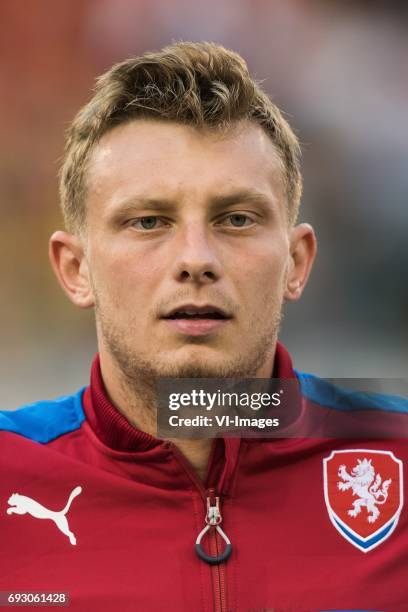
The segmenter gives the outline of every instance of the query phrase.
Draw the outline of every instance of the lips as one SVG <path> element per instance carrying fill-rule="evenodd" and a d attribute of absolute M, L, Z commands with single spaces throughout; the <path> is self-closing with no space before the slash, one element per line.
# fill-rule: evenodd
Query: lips
<path fill-rule="evenodd" d="M 202 306 L 191 304 L 184 304 L 174 308 L 164 315 L 162 318 L 167 319 L 184 319 L 188 320 L 201 319 L 207 320 L 208 319 L 230 319 L 231 317 L 226 311 L 216 306 L 210 304 L 202 305 Z"/>
<path fill-rule="evenodd" d="M 183 304 L 168 311 L 162 318 L 173 332 L 185 337 L 198 336 L 211 336 L 221 331 L 228 323 L 230 319 L 232 319 L 231 315 L 224 310 L 216 306 L 209 304 L 202 305 L 188 304 Z"/>

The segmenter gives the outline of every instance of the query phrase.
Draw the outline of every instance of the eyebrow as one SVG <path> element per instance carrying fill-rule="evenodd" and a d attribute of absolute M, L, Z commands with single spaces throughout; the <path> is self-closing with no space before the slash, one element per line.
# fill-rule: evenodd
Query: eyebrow
<path fill-rule="evenodd" d="M 271 211 L 274 202 L 273 198 L 269 197 L 265 194 L 252 189 L 243 189 L 224 195 L 217 195 L 210 198 L 209 205 L 209 211 L 213 213 L 221 209 L 236 205 L 247 203 L 259 205 L 265 210 Z M 114 212 L 114 216 L 121 215 L 132 212 L 138 209 L 146 209 L 159 212 L 174 212 L 178 207 L 176 201 L 163 198 L 135 197 L 131 197 L 120 204 Z"/>
<path fill-rule="evenodd" d="M 121 215 L 129 212 L 133 212 L 137 209 L 147 209 L 157 211 L 172 211 L 177 208 L 176 204 L 170 200 L 154 198 L 135 197 L 131 197 L 117 206 L 113 213 L 116 215 Z"/>
<path fill-rule="evenodd" d="M 218 209 L 239 204 L 249 203 L 253 204 L 260 205 L 264 208 L 270 209 L 273 204 L 273 199 L 262 193 L 255 190 L 249 189 L 250 190 L 243 189 L 232 193 L 213 197 L 210 201 L 210 210 L 215 211 Z"/>

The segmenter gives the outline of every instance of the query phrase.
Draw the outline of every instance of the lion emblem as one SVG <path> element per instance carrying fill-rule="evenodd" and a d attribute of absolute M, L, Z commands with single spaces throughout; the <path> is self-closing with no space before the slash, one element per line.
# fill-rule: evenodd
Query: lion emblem
<path fill-rule="evenodd" d="M 393 479 L 388 479 L 383 482 L 380 474 L 375 472 L 374 466 L 372 465 L 371 460 L 365 458 L 361 460 L 357 458 L 357 465 L 351 469 L 351 474 L 347 472 L 345 465 L 340 466 L 338 472 L 338 477 L 343 479 L 337 483 L 338 490 L 343 491 L 352 489 L 353 496 L 359 497 L 352 505 L 352 509 L 348 509 L 348 515 L 355 518 L 361 511 L 362 507 L 366 506 L 367 512 L 367 519 L 369 523 L 374 523 L 380 515 L 380 511 L 376 506 L 386 504 L 388 496 L 388 491 Z"/>

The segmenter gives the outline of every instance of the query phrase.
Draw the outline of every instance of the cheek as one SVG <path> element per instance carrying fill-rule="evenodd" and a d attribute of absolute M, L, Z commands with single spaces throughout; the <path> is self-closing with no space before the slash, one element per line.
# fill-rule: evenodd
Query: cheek
<path fill-rule="evenodd" d="M 94 251 L 92 261 L 92 276 L 95 289 L 99 296 L 101 301 L 112 304 L 116 309 L 125 308 L 131 312 L 139 307 L 146 306 L 146 302 L 151 300 L 155 290 L 157 279 L 160 275 L 159 263 L 151 260 L 147 263 L 141 256 L 129 250 L 116 251 L 111 248 L 108 253 L 96 250 Z M 134 307 L 129 309 L 129 305 Z"/>
<path fill-rule="evenodd" d="M 237 263 L 237 273 L 240 280 L 239 285 L 241 291 L 245 291 L 247 300 L 256 305 L 256 309 L 264 309 L 270 304 L 275 304 L 283 299 L 284 283 L 286 276 L 287 257 L 283 248 L 275 248 L 269 247 L 269 249 L 261 248 L 253 252 L 244 260 L 239 268 Z"/>

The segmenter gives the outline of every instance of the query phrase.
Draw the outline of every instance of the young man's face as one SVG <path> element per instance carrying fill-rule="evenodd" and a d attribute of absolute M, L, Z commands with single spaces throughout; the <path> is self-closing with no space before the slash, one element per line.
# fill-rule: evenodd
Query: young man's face
<path fill-rule="evenodd" d="M 246 121 L 224 133 L 211 130 L 200 131 L 185 125 L 153 120 L 136 120 L 109 131 L 93 151 L 88 170 L 87 218 L 85 263 L 95 305 L 101 359 L 112 359 L 127 375 L 180 376 L 270 376 L 283 301 L 287 291 L 288 275 L 294 268 L 293 250 L 281 164 L 273 144 L 261 127 Z"/>

